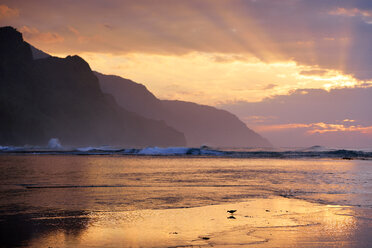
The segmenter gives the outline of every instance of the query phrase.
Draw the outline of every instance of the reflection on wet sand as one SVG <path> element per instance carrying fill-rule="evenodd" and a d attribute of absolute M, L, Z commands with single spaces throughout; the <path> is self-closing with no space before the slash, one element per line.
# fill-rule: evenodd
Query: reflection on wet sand
<path fill-rule="evenodd" d="M 355 233 L 358 227 L 358 220 L 354 216 L 353 209 L 348 207 L 320 205 L 299 200 L 279 197 L 264 199 L 253 199 L 242 203 L 205 206 L 201 207 L 177 209 L 124 211 L 111 212 L 107 211 L 92 212 L 86 216 L 90 219 L 77 235 L 72 235 L 62 228 L 51 229 L 47 232 L 30 238 L 28 246 L 33 247 L 40 247 L 40 243 L 48 247 L 186 247 L 210 246 L 217 247 L 332 247 L 338 244 L 342 247 L 355 247 Z M 60 220 L 53 217 L 44 218 L 59 227 Z M 233 219 L 229 218 L 228 209 L 237 209 Z M 81 221 L 78 217 L 76 224 Z"/>
<path fill-rule="evenodd" d="M 371 207 L 372 191 L 372 169 L 370 161 L 320 160 L 240 159 L 164 157 L 94 156 L 62 156 L 58 155 L 38 156 L 34 155 L 12 156 L 0 156 L 0 247 L 189 247 L 326 247 L 369 247 L 372 242 L 372 211 Z M 227 210 L 238 210 L 231 214 Z"/>
<path fill-rule="evenodd" d="M 63 245 L 68 247 L 69 240 L 79 240 L 82 233 L 88 226 L 89 219 L 86 212 L 82 211 L 53 211 L 45 209 L 42 212 L 33 210 L 33 213 L 22 213 L 6 215 L 1 215 L 0 220 L 0 241 L 1 239 L 0 247 L 14 247 L 33 246 L 32 243 L 36 240 L 41 240 L 47 237 L 52 237 L 55 239 L 63 234 L 64 240 Z M 39 246 L 44 243 L 39 243 Z M 14 209 L 17 206 L 13 206 Z"/>

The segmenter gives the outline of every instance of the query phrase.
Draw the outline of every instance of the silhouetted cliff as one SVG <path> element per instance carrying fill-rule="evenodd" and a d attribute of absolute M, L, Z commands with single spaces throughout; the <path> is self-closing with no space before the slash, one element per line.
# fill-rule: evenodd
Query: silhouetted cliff
<path fill-rule="evenodd" d="M 267 147 L 272 145 L 268 141 L 250 129 L 234 115 L 226 111 L 205 105 L 201 105 L 189 102 L 160 100 L 158 99 L 142 85 L 126 79 L 117 76 L 107 75 L 95 72 L 99 80 L 103 92 L 112 94 L 120 105 L 129 110 L 149 118 L 160 120 L 164 120 L 167 124 L 184 133 L 188 146 L 199 146 L 204 144 L 213 146 L 226 147 Z"/>
<path fill-rule="evenodd" d="M 69 56 L 65 58 L 48 57 L 41 53 L 34 60 L 30 45 L 23 41 L 22 35 L 13 28 L 9 27 L 2 27 L 0 33 L 0 145 L 45 145 L 50 138 L 58 137 L 63 145 L 83 146 L 106 145 L 129 146 L 166 146 L 185 145 L 185 140 L 183 134 L 168 126 L 163 122 L 148 119 L 126 110 L 118 105 L 112 97 L 103 93 L 100 88 L 99 83 L 89 66 L 83 59 L 77 56 Z"/>
<path fill-rule="evenodd" d="M 191 146 L 196 146 L 204 144 L 223 147 L 266 147 L 271 146 L 269 142 L 249 128 L 234 115 L 224 110 L 209 106 L 196 104 L 191 102 L 162 100 L 163 107 L 169 112 L 169 118 L 165 119 L 166 123 L 184 133 L 186 137 L 187 144 Z"/>
<path fill-rule="evenodd" d="M 145 117 L 153 119 L 164 119 L 163 115 L 167 113 L 166 112 L 160 100 L 158 99 L 143 85 L 121 77 L 113 75 L 105 75 L 98 72 L 94 72 L 97 77 L 101 83 L 100 84 L 102 91 L 109 94 L 113 95 L 119 105 L 126 109 L 140 114 Z"/>

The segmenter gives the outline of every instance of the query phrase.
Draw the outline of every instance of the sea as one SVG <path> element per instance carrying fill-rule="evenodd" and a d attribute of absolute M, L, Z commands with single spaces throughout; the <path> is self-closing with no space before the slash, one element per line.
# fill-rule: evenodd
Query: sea
<path fill-rule="evenodd" d="M 322 147 L 267 149 L 230 149 L 212 148 L 205 146 L 197 148 L 177 147 L 164 148 L 154 147 L 139 149 L 100 147 L 67 148 L 61 147 L 4 147 L 0 148 L 0 247 L 371 247 L 372 219 L 372 149 L 339 149 Z M 231 215 L 226 211 L 238 210 Z"/>

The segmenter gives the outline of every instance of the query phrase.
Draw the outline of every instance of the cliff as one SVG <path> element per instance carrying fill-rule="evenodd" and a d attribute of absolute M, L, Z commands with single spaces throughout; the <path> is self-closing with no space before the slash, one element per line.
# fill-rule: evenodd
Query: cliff
<path fill-rule="evenodd" d="M 185 145 L 185 139 L 182 133 L 168 126 L 162 121 L 142 117 L 119 106 L 112 97 L 101 91 L 98 80 L 86 62 L 78 56 L 69 56 L 65 58 L 42 56 L 38 59 L 34 59 L 30 45 L 23 40 L 22 34 L 11 27 L 2 27 L 0 31 L 0 116 L 1 120 L 0 127 L 0 145 L 45 145 L 50 138 L 58 137 L 63 145 L 84 146 L 108 145 L 137 147 L 148 146 L 180 146 Z"/>
<path fill-rule="evenodd" d="M 146 117 L 159 120 L 163 120 L 169 125 L 185 134 L 186 140 L 188 146 L 197 146 L 206 145 L 222 147 L 267 147 L 272 145 L 268 141 L 252 130 L 247 127 L 238 117 L 226 111 L 209 106 L 196 104 L 191 102 L 162 100 L 157 99 L 144 85 L 136 83 L 130 80 L 116 76 L 103 74 L 95 72 L 102 88 L 103 92 L 112 94 L 120 105 L 129 110 Z"/>

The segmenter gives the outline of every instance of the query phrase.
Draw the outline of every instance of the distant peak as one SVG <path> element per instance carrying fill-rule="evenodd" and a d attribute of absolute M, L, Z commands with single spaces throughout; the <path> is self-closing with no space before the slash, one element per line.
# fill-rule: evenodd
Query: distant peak
<path fill-rule="evenodd" d="M 2 26 L 4 27 L 0 27 L 0 31 L 3 32 L 3 31 L 12 32 L 16 32 L 20 33 L 16 30 L 17 29 L 11 26 Z"/>
<path fill-rule="evenodd" d="M 22 34 L 12 27 L 8 26 L 4 27 L 0 27 L 0 61 L 4 61 L 6 60 L 8 64 L 13 63 L 20 65 L 28 62 L 32 60 L 32 54 L 31 49 L 28 43 L 24 42 Z"/>
<path fill-rule="evenodd" d="M 5 27 L 0 27 L 0 39 L 3 40 L 3 39 L 12 40 L 16 39 L 17 40 L 23 41 L 23 37 L 21 33 L 16 29 L 14 27 L 8 26 L 3 26 Z"/>
<path fill-rule="evenodd" d="M 77 55 L 69 55 L 65 58 L 67 59 L 74 60 L 78 60 L 76 61 L 80 60 L 84 61 L 84 59 Z"/>
<path fill-rule="evenodd" d="M 88 69 L 89 69 L 89 71 L 91 70 L 89 65 L 84 59 L 77 55 L 69 55 L 65 58 L 68 62 L 69 61 L 75 64 L 80 65 Z"/>

